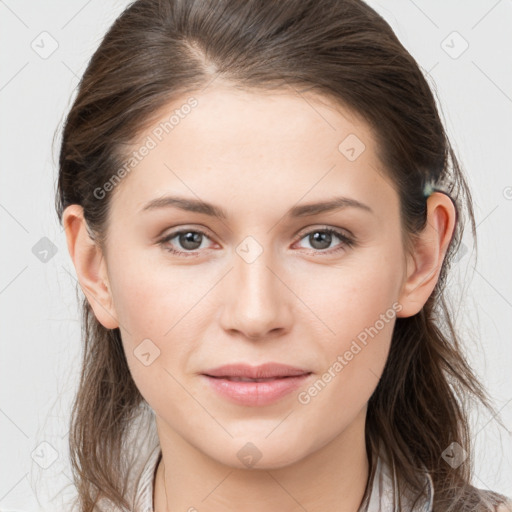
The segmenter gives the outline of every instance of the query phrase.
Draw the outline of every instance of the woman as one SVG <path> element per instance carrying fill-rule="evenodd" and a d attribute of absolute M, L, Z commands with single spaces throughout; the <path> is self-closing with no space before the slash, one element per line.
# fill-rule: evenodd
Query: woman
<path fill-rule="evenodd" d="M 365 3 L 355 0 L 309 0 L 263 1 L 137 0 L 112 25 L 89 64 L 64 127 L 56 208 L 66 232 L 68 246 L 84 295 L 84 361 L 73 412 L 70 445 L 79 510 L 193 511 L 266 510 L 351 511 L 400 510 L 508 510 L 505 496 L 471 486 L 471 450 L 466 399 L 473 396 L 492 410 L 485 392 L 464 359 L 443 296 L 447 270 L 461 240 L 465 210 L 476 235 L 470 192 L 437 113 L 434 97 L 416 63 L 400 43 L 387 23 Z"/>

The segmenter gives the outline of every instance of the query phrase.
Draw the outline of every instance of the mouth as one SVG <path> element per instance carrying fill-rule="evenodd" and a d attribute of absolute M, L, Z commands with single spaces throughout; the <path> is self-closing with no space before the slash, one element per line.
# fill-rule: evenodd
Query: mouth
<path fill-rule="evenodd" d="M 313 373 L 310 371 L 283 365 L 268 364 L 257 367 L 252 367 L 245 365 L 236 365 L 224 366 L 200 375 L 218 396 L 238 405 L 251 406 L 260 406 L 269 405 L 283 398 L 304 384 Z"/>

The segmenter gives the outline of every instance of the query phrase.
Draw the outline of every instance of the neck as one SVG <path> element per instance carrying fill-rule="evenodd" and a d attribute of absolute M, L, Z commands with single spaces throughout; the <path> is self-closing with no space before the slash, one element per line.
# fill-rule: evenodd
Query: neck
<path fill-rule="evenodd" d="M 264 469 L 242 469 L 222 464 L 197 449 L 157 418 L 162 457 L 156 473 L 154 492 L 154 512 L 173 512 L 179 510 L 194 512 L 217 512 L 221 510 L 227 512 L 243 510 L 249 512 L 266 512 L 273 510 L 320 512 L 357 512 L 362 500 L 369 472 L 364 433 L 366 410 L 364 408 L 351 425 L 325 445 L 316 449 L 312 447 L 309 455 L 284 467 Z"/>

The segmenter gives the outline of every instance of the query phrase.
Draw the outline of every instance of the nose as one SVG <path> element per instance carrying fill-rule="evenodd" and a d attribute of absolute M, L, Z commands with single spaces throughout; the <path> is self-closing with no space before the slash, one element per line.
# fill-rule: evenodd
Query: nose
<path fill-rule="evenodd" d="M 227 332 L 236 333 L 250 340 L 261 340 L 280 335 L 290 330 L 292 323 L 292 306 L 293 292 L 288 289 L 286 272 L 267 255 L 271 251 L 263 251 L 254 261 L 248 260 L 235 253 L 233 260 L 233 268 L 223 285 L 225 294 L 224 307 L 221 317 L 222 326 Z"/>

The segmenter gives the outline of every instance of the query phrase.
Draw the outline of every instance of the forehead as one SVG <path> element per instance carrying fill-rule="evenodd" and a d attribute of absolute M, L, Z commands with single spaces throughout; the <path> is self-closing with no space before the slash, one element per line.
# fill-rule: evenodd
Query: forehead
<path fill-rule="evenodd" d="M 158 114 L 155 121 L 141 133 L 127 153 L 125 163 L 132 163 L 114 192 L 117 208 L 138 213 L 149 200 L 167 193 L 186 195 L 221 204 L 227 209 L 238 200 L 253 207 L 260 203 L 264 211 L 273 204 L 308 202 L 331 195 L 350 195 L 364 202 L 384 199 L 387 178 L 378 159 L 372 129 L 356 114 L 323 96 L 289 89 L 277 91 L 244 91 L 226 86 L 210 86 L 203 92 L 185 95 L 170 102 Z"/>

